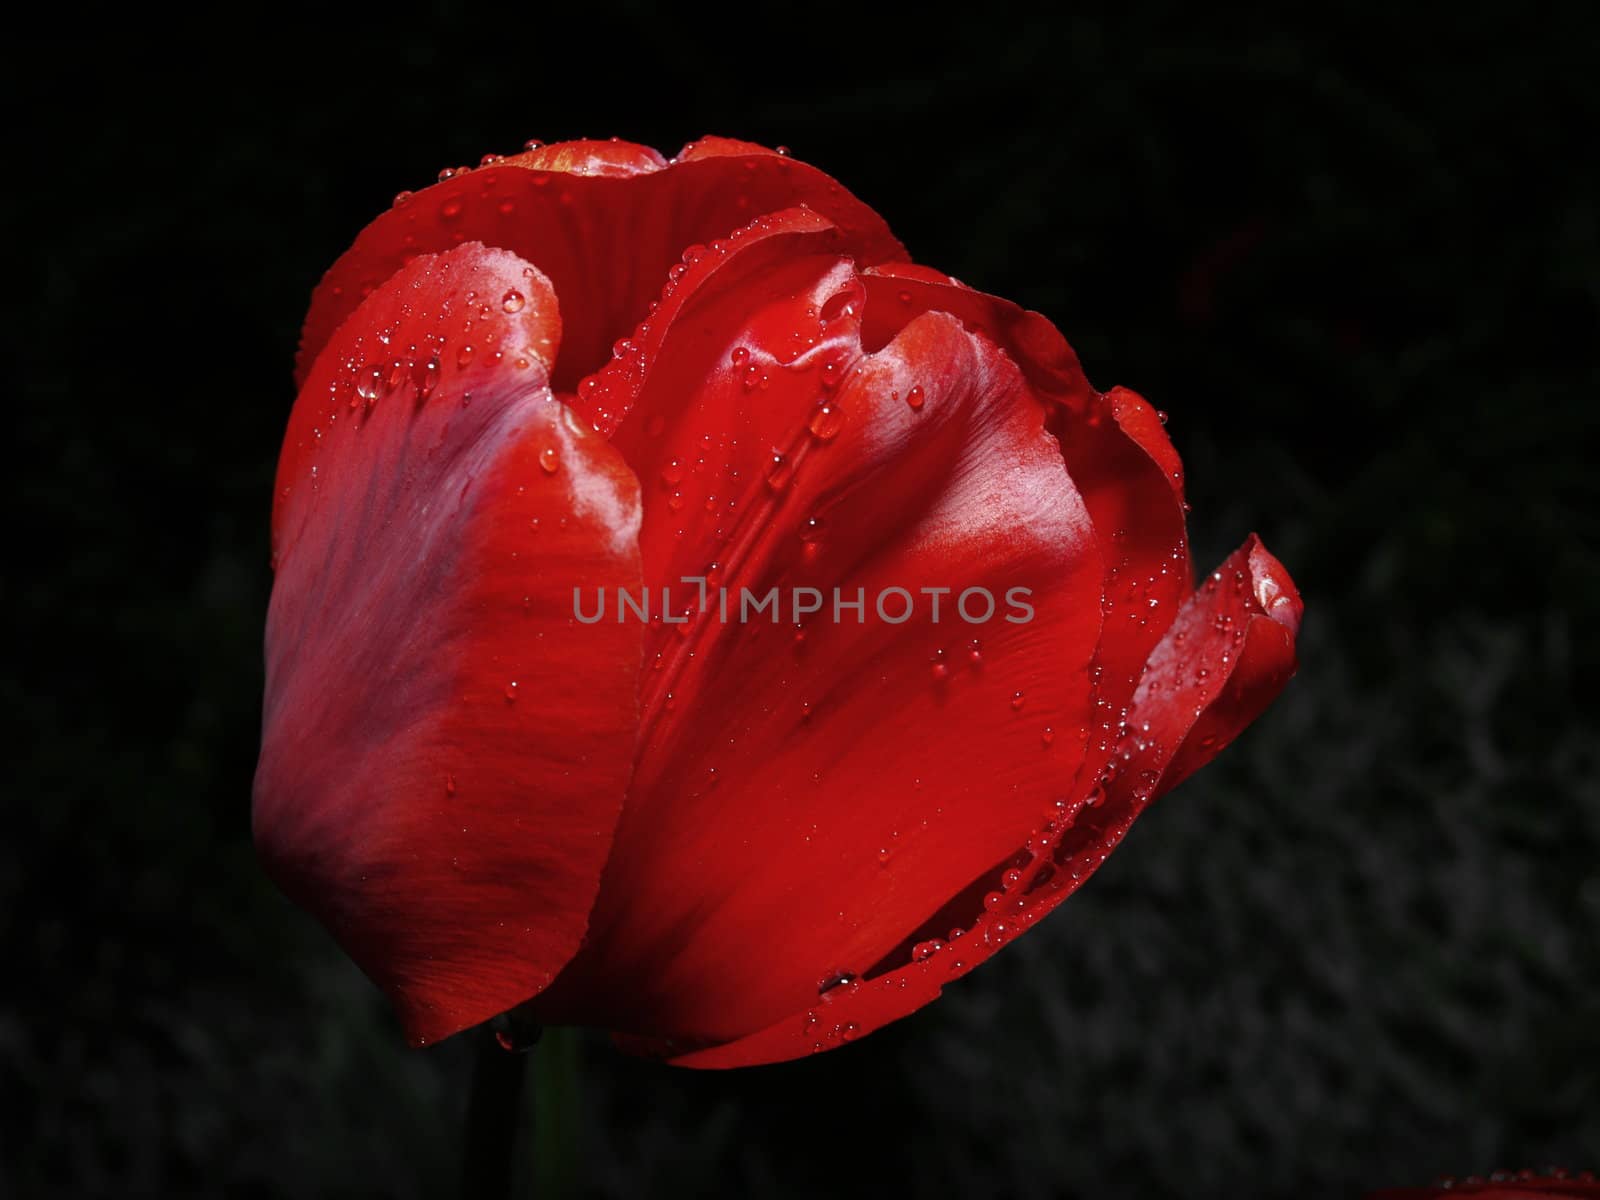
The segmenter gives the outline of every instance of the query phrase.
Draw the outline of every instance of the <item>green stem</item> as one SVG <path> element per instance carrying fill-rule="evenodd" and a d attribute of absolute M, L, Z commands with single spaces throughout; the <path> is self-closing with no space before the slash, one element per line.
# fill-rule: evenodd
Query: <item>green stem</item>
<path fill-rule="evenodd" d="M 530 1122 L 534 1127 L 534 1151 L 531 1175 L 534 1183 L 533 1194 L 543 1200 L 565 1200 L 576 1193 L 576 1153 L 581 1103 L 579 1088 L 580 1043 L 578 1030 L 570 1028 L 553 1028 L 544 1031 L 535 1064 L 531 1103 L 537 1118 Z"/>
<path fill-rule="evenodd" d="M 464 1200 L 507 1200 L 512 1194 L 519 1115 L 519 1101 L 525 1072 L 526 1054 L 505 1051 L 492 1035 L 486 1033 L 479 1038 L 473 1070 L 464 1134 L 461 1194 Z"/>

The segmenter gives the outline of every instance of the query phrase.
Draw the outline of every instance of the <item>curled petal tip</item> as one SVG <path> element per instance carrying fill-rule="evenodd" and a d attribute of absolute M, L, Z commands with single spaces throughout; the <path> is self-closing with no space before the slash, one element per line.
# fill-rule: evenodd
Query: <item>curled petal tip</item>
<path fill-rule="evenodd" d="M 1298 590 L 1284 565 L 1265 547 L 1257 534 L 1251 533 L 1248 561 L 1255 597 L 1264 614 L 1289 630 L 1291 635 L 1298 634 L 1305 606 Z"/>

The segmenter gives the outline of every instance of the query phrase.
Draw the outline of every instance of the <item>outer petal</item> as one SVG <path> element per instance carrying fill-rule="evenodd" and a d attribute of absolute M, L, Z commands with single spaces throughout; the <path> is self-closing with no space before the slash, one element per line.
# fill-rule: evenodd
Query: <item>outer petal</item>
<path fill-rule="evenodd" d="M 685 248 L 725 236 L 761 213 L 804 204 L 829 217 L 851 239 L 853 251 L 863 263 L 902 258 L 904 252 L 877 214 L 816 168 L 745 144 L 706 138 L 669 163 L 653 150 L 621 141 L 560 143 L 455 172 L 440 183 L 404 197 L 366 228 L 329 271 L 314 294 L 302 334 L 298 373 L 301 380 L 333 332 L 358 303 L 412 257 L 474 240 L 513 251 L 537 265 L 554 284 L 568 318 L 563 355 L 552 372 L 555 389 L 568 393 L 581 376 L 603 365 L 613 341 L 634 325 Z"/>
<path fill-rule="evenodd" d="M 1014 874 L 969 932 L 919 948 L 917 962 L 834 990 L 760 1032 L 726 1044 L 688 1052 L 665 1043 L 634 1047 L 674 1055 L 681 1065 L 723 1068 L 789 1059 L 834 1046 L 885 1025 L 935 999 L 946 982 L 965 974 L 1065 899 L 1104 861 L 1151 798 L 1173 785 L 1186 761 L 1212 754 L 1279 691 L 1294 668 L 1293 640 L 1300 613 L 1298 595 L 1281 567 L 1253 536 L 1190 598 L 1152 656 L 1132 705 L 1129 737 L 1105 783 L 1040 830 L 1016 856 Z"/>
<path fill-rule="evenodd" d="M 1143 399 L 1123 387 L 1099 394 L 1086 380 L 1074 352 L 1053 324 L 1039 314 L 971 288 L 927 267 L 893 262 L 862 273 L 867 293 L 863 338 L 869 349 L 884 343 L 911 318 L 926 311 L 946 311 L 1003 348 L 1021 368 L 1034 392 L 1053 403 L 1049 424 L 1093 521 L 1105 569 L 1105 631 L 1094 669 L 1096 689 L 1096 746 L 1105 754 L 1111 750 L 1146 659 L 1170 623 L 1192 580 L 1185 528 L 1182 466 L 1163 428 L 1163 418 Z"/>
<path fill-rule="evenodd" d="M 958 318 L 969 329 L 983 334 L 1006 351 L 1038 393 L 1056 402 L 1080 399 L 1091 392 L 1074 351 L 1053 324 L 1042 315 L 1005 300 L 971 288 L 935 270 L 917 264 L 893 262 L 862 272 L 868 300 L 862 340 L 872 349 L 886 342 L 907 322 L 924 311 L 944 311 Z"/>
<path fill-rule="evenodd" d="M 647 649 L 645 743 L 585 951 L 544 999 L 549 1017 L 605 1022 L 615 1028 L 712 1040 L 733 1038 L 814 1002 L 821 982 L 870 968 L 947 901 L 1012 851 L 1077 775 L 1089 716 L 1088 668 L 1099 630 L 1100 567 L 1086 513 L 1044 423 L 1047 410 L 997 348 L 942 313 L 920 316 L 875 355 L 860 353 L 862 284 L 813 214 L 793 213 L 759 223 L 714 262 L 693 264 L 653 317 L 642 347 L 579 397 L 621 417 L 613 439 L 650 489 L 641 539 L 647 577 L 655 586 L 702 574 L 733 593 L 864 591 L 866 611 L 806 621 L 797 636 L 792 612 L 742 625 L 709 614 L 684 627 L 656 627 Z M 962 621 L 952 592 L 936 625 L 924 587 L 989 589 L 998 612 L 982 625 Z M 875 610 L 875 597 L 896 586 L 918 600 L 912 618 L 896 625 Z M 1030 587 L 1033 620 L 1009 624 L 1005 596 L 1010 587 Z M 618 378 L 639 388 L 634 400 L 618 399 Z"/>
<path fill-rule="evenodd" d="M 573 587 L 631 586 L 639 579 L 637 482 L 611 447 L 550 396 L 545 368 L 559 337 L 553 296 L 545 279 L 513 254 L 471 245 L 414 261 L 362 305 L 320 357 L 296 403 L 280 464 L 273 530 L 277 574 L 268 621 L 263 745 L 255 782 L 254 835 L 268 868 L 286 892 L 321 918 L 355 960 L 394 1000 L 410 1038 L 427 1043 L 492 1016 L 536 994 L 577 950 L 618 817 L 636 734 L 637 626 L 578 626 L 573 619 Z"/>

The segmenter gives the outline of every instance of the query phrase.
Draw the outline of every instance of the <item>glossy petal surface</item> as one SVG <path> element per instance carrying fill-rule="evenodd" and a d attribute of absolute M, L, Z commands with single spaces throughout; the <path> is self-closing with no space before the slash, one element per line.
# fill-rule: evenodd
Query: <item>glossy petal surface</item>
<path fill-rule="evenodd" d="M 1183 767 L 1209 758 L 1280 690 L 1294 668 L 1293 643 L 1300 613 L 1298 594 L 1277 561 L 1253 537 L 1189 598 L 1151 657 L 1131 705 L 1128 732 L 1100 786 L 1068 804 L 1016 853 L 1014 879 L 995 897 L 973 927 L 957 937 L 923 946 L 912 964 L 834 990 L 760 1032 L 721 1046 L 689 1051 L 663 1043 L 634 1047 L 672 1055 L 683 1065 L 721 1068 L 784 1060 L 832 1047 L 867 1033 L 934 1000 L 946 983 L 969 972 L 1075 891 L 1108 856 L 1149 801 L 1178 782 Z"/>
<path fill-rule="evenodd" d="M 734 1038 L 815 1001 L 820 984 L 868 969 L 952 896 L 1011 852 L 1075 778 L 1087 733 L 1102 570 L 1087 514 L 1045 423 L 1049 411 L 1007 357 L 946 313 L 915 317 L 875 354 L 861 350 L 865 286 L 825 221 L 797 211 L 758 222 L 708 261 L 695 260 L 658 307 L 636 352 L 578 391 L 648 488 L 641 542 L 646 577 L 655 588 L 699 575 L 737 595 L 817 589 L 830 611 L 724 623 L 714 611 L 681 626 L 656 625 L 647 644 L 643 748 L 588 944 L 550 996 L 549 1015 L 698 1040 Z M 960 615 L 958 592 L 984 588 L 997 602 L 993 619 L 970 623 Z M 917 602 L 904 622 L 886 619 L 875 600 L 897 587 Z M 1008 589 L 1030 588 L 1031 620 L 1005 621 Z M 867 598 L 862 618 L 831 613 L 833 589 Z M 924 588 L 948 588 L 937 624 Z"/>
<path fill-rule="evenodd" d="M 549 283 L 515 255 L 474 245 L 413 261 L 361 306 L 320 356 L 297 400 L 280 465 L 274 519 L 276 577 L 267 629 L 267 682 L 262 751 L 255 783 L 254 828 L 260 853 L 281 887 L 322 919 L 354 959 L 394 999 L 410 1038 L 422 1044 L 482 1021 L 536 994 L 577 950 L 620 810 L 635 740 L 639 628 L 579 626 L 573 619 L 573 587 L 630 586 L 639 579 L 637 483 L 612 447 L 550 396 L 546 371 L 560 336 Z"/>
<path fill-rule="evenodd" d="M 880 262 L 904 256 L 882 219 L 818 169 L 748 144 L 708 138 L 690 146 L 671 163 L 649 148 L 625 142 L 558 143 L 460 171 L 403 199 L 369 225 L 333 266 L 315 292 L 303 331 L 299 363 L 302 379 L 328 338 L 359 302 L 413 256 L 473 241 L 513 251 L 539 268 L 555 287 L 567 322 L 562 355 L 551 370 L 555 390 L 568 393 L 580 377 L 604 364 L 613 342 L 634 326 L 685 249 L 721 238 L 760 214 L 803 204 L 828 217 L 848 237 L 860 262 Z"/>

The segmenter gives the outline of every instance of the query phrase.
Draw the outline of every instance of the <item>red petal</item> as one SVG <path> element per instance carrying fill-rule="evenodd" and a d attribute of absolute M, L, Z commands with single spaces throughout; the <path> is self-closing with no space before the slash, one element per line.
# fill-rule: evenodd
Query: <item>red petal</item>
<path fill-rule="evenodd" d="M 1137 394 L 1121 387 L 1063 403 L 1053 414 L 1051 426 L 1061 444 L 1070 472 L 1083 494 L 1095 526 L 1107 572 L 1104 588 L 1105 627 L 1095 666 L 1097 722 L 1102 750 L 1109 752 L 1120 729 L 1147 659 L 1167 630 L 1192 586 L 1192 571 L 1187 541 L 1182 466 L 1155 410 Z"/>
<path fill-rule="evenodd" d="M 862 340 L 873 350 L 888 341 L 903 325 L 924 311 L 943 311 L 959 318 L 968 329 L 983 334 L 1007 352 L 1039 394 L 1057 401 L 1086 396 L 1091 392 L 1074 351 L 1051 322 L 1040 314 L 966 286 L 940 272 L 916 264 L 895 262 L 876 267 L 862 274 L 869 298 Z"/>
<path fill-rule="evenodd" d="M 925 311 L 950 312 L 969 329 L 997 342 L 1022 369 L 1034 391 L 1056 403 L 1049 422 L 1094 524 L 1105 568 L 1105 635 L 1094 665 L 1100 748 L 1109 753 L 1146 658 L 1170 623 L 1192 580 L 1185 528 L 1182 466 L 1156 411 L 1134 392 L 1118 387 L 1103 395 L 1088 385 L 1074 352 L 1056 328 L 1043 316 L 968 287 L 936 271 L 914 264 L 890 263 L 864 273 L 868 299 L 863 339 L 870 349 L 888 340 L 905 322 Z"/>
<path fill-rule="evenodd" d="M 733 1038 L 814 1002 L 824 977 L 868 969 L 976 877 L 996 867 L 1070 785 L 1080 765 L 1089 707 L 1088 667 L 1098 633 L 1100 568 L 1086 514 L 1045 425 L 1046 409 L 996 347 L 940 313 L 916 319 L 876 355 L 860 355 L 862 283 L 813 214 L 773 216 L 708 265 L 695 264 L 658 311 L 643 347 L 586 392 L 624 416 L 613 437 L 648 488 L 641 547 L 653 586 L 708 573 L 729 590 L 865 589 L 865 622 L 808 621 L 801 643 L 791 621 L 723 624 L 713 612 L 684 627 L 654 627 L 646 650 L 645 743 L 586 949 L 542 1002 L 547 1016 L 700 1039 Z M 1001 616 L 978 626 L 960 621 L 948 596 L 938 625 L 921 587 L 989 587 Z M 921 600 L 904 625 L 879 619 L 873 598 L 894 586 Z M 1006 623 L 1005 591 L 1031 586 L 1032 622 Z"/>
<path fill-rule="evenodd" d="M 321 918 L 355 960 L 393 998 L 410 1038 L 425 1043 L 487 1019 L 535 995 L 578 949 L 620 809 L 635 740 L 640 631 L 636 626 L 575 624 L 572 588 L 634 586 L 639 578 L 637 483 L 612 447 L 550 396 L 545 367 L 559 340 L 549 282 L 511 253 L 471 245 L 413 261 L 361 306 L 319 357 L 294 408 L 280 464 L 273 530 L 277 573 L 268 622 L 265 718 L 253 813 L 258 849 L 283 889 Z"/>
<path fill-rule="evenodd" d="M 903 257 L 903 251 L 879 217 L 818 169 L 744 144 L 706 138 L 669 164 L 653 150 L 624 142 L 558 143 L 456 175 L 407 197 L 368 226 L 330 270 L 314 294 L 302 335 L 298 379 L 306 372 L 333 332 L 363 298 L 417 253 L 440 251 L 471 239 L 510 250 L 536 264 L 555 285 L 567 322 L 564 352 L 553 373 L 554 387 L 563 393 L 606 361 L 612 342 L 635 324 L 686 247 L 722 237 L 762 213 L 803 204 L 829 217 L 851 240 L 853 251 L 864 264 Z"/>
<path fill-rule="evenodd" d="M 721 1068 L 780 1061 L 835 1046 L 907 1014 L 936 998 L 946 983 L 968 972 L 1068 897 L 1104 860 L 1151 798 L 1170 787 L 1187 767 L 1219 750 L 1222 731 L 1230 738 L 1275 696 L 1294 668 L 1293 642 L 1299 614 L 1299 598 L 1283 569 L 1253 536 L 1185 605 L 1151 658 L 1130 712 L 1130 736 L 1103 791 L 1097 789 L 1034 839 L 1021 857 L 1020 878 L 969 932 L 919 962 L 835 990 L 759 1032 L 726 1044 L 684 1053 L 670 1046 L 655 1047 L 685 1066 Z"/>
<path fill-rule="evenodd" d="M 1600 1183 L 1592 1171 L 1571 1172 L 1550 1169 L 1543 1171 L 1496 1172 L 1487 1178 L 1473 1176 L 1442 1181 L 1433 1187 L 1388 1189 L 1367 1194 L 1366 1200 L 1443 1200 L 1448 1197 L 1466 1196 L 1478 1200 L 1541 1200 L 1550 1196 L 1600 1198 Z"/>
<path fill-rule="evenodd" d="M 1185 607 L 1146 667 L 1130 710 L 1129 725 L 1138 731 L 1149 724 L 1154 736 L 1183 740 L 1162 773 L 1157 794 L 1170 790 L 1217 755 L 1272 702 L 1295 670 L 1295 643 L 1304 607 L 1297 589 L 1281 563 L 1252 535 L 1245 545 L 1204 581 L 1199 592 Z M 1227 677 L 1219 692 L 1213 693 L 1194 666 L 1194 643 L 1223 644 L 1221 665 Z"/>

